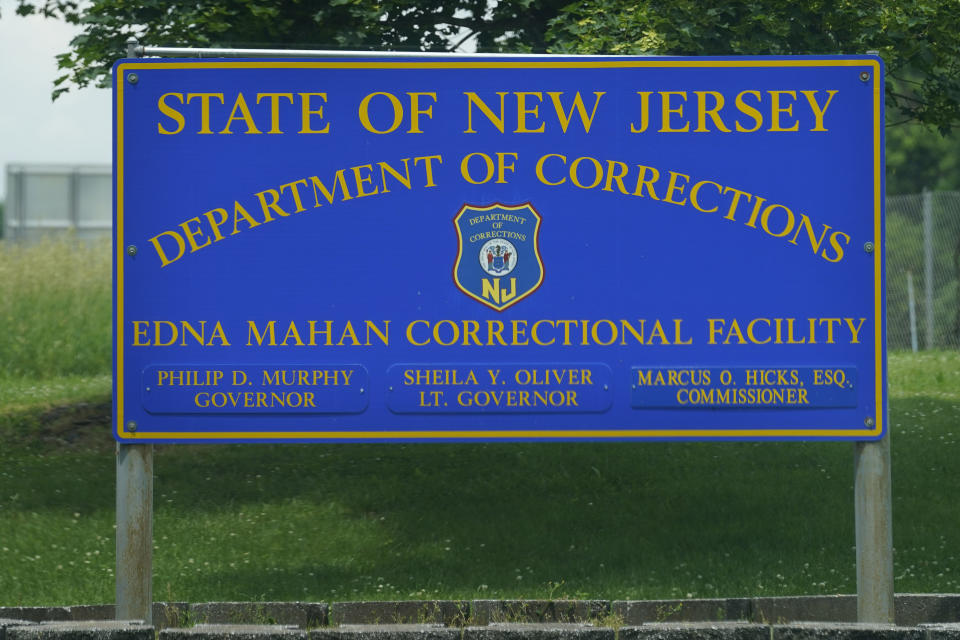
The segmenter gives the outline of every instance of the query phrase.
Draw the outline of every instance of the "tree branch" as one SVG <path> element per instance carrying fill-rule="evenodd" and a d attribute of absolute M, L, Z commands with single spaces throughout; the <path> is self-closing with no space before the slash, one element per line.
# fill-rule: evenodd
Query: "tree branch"
<path fill-rule="evenodd" d="M 462 44 L 479 33 L 477 30 L 471 30 L 470 32 L 456 43 L 448 48 L 448 52 L 456 52 Z"/>
<path fill-rule="evenodd" d="M 915 121 L 917 119 L 910 117 L 912 118 L 906 118 L 897 122 L 887 123 L 885 125 L 886 128 L 897 126 Z"/>
<path fill-rule="evenodd" d="M 909 101 L 919 105 L 925 106 L 929 106 L 929 103 L 923 100 L 921 100 L 915 97 L 895 92 L 891 92 L 888 94 L 892 97 Z"/>

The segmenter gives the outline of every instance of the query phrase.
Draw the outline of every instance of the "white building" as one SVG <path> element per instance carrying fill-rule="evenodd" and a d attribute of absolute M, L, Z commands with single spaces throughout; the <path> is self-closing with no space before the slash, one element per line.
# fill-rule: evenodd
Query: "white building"
<path fill-rule="evenodd" d="M 9 164 L 6 170 L 6 197 L 3 220 L 3 239 L 16 242 L 31 241 L 49 235 L 56 235 L 72 232 L 79 239 L 90 239 L 109 235 L 112 227 L 112 169 L 110 165 Z"/>

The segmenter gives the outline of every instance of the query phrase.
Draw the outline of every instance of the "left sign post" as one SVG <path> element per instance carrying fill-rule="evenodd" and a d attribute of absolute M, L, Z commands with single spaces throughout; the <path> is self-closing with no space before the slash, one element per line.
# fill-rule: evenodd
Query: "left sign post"
<path fill-rule="evenodd" d="M 153 446 L 149 444 L 134 444 L 118 443 L 117 449 L 116 536 L 116 611 L 115 616 L 117 620 L 143 620 L 145 624 L 152 624 L 152 578 Z"/>
<path fill-rule="evenodd" d="M 153 444 L 124 443 L 118 440 L 116 454 L 116 524 L 115 619 L 120 620 L 141 620 L 146 624 L 152 624 L 152 603 L 153 497 Z M 127 44 L 127 57 L 136 57 L 137 39 L 130 39 Z M 114 157 L 115 185 L 117 163 Z M 114 395 L 114 407 L 118 400 Z"/>

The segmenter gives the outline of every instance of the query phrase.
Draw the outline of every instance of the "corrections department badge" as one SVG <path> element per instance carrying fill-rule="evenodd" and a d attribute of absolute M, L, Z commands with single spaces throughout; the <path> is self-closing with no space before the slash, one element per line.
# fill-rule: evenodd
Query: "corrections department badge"
<path fill-rule="evenodd" d="M 486 206 L 464 205 L 453 219 L 458 235 L 458 253 L 453 273 L 456 286 L 470 297 L 498 311 L 502 311 L 533 293 L 543 281 L 544 271 L 539 251 L 538 234 L 542 216 L 528 203 L 517 205 L 494 204 Z"/>

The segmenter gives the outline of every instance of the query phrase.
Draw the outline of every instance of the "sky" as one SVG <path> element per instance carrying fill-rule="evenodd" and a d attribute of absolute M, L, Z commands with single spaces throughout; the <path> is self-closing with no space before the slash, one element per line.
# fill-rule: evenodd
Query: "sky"
<path fill-rule="evenodd" d="M 50 96 L 57 73 L 55 55 L 69 50 L 68 42 L 79 29 L 61 22 L 35 17 L 24 18 L 14 15 L 15 0 L 0 0 L 0 200 L 5 198 L 6 165 L 32 163 L 81 164 L 110 164 L 112 131 L 111 94 L 109 89 L 73 89 L 52 102 Z"/>

